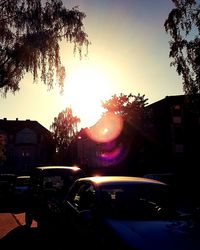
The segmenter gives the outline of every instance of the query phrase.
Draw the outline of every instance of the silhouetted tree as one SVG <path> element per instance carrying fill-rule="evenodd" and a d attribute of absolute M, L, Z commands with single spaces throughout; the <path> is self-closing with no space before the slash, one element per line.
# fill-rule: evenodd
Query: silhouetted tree
<path fill-rule="evenodd" d="M 169 43 L 170 49 L 169 57 L 172 58 L 171 66 L 175 66 L 178 74 L 182 76 L 183 82 L 183 89 L 186 94 L 195 94 L 200 93 L 200 8 L 199 1 L 191 0 L 172 0 L 175 6 L 171 11 L 164 25 L 166 32 L 172 37 Z"/>
<path fill-rule="evenodd" d="M 131 124 L 131 125 L 138 126 L 145 113 L 145 107 L 147 104 L 147 100 L 149 100 L 145 98 L 145 95 L 142 95 L 138 94 L 137 96 L 132 94 L 126 95 L 121 93 L 118 97 L 116 94 L 114 95 L 108 100 L 102 102 L 102 107 L 108 111 L 108 112 L 112 112 L 119 115 L 123 118 L 123 120 Z"/>
<path fill-rule="evenodd" d="M 145 107 L 147 104 L 147 98 L 145 98 L 145 95 L 139 95 L 141 94 L 135 95 L 131 94 L 127 95 L 121 93 L 119 96 L 113 95 L 109 100 L 102 102 L 102 106 L 108 111 L 106 112 L 112 112 L 121 116 L 124 122 L 122 131 L 117 140 L 118 145 L 123 145 L 124 159 L 120 162 L 120 166 L 123 174 L 127 174 L 134 175 L 141 174 L 142 170 L 140 167 L 140 153 L 143 148 L 145 137 L 144 126 L 145 128 L 145 119 L 147 115 Z"/>
<path fill-rule="evenodd" d="M 58 83 L 62 91 L 65 77 L 65 69 L 61 62 L 59 42 L 64 40 L 70 43 L 74 44 L 74 53 L 78 50 L 81 59 L 83 45 L 86 49 L 86 54 L 89 43 L 87 36 L 84 30 L 83 19 L 87 16 L 76 7 L 69 10 L 64 7 L 61 0 L 50 0 L 46 1 L 38 0 L 0 0 L 0 90 L 5 97 L 8 91 L 14 92 L 20 89 L 19 86 L 19 82 L 24 76 L 26 72 L 31 72 L 33 76 L 33 80 L 35 81 L 39 78 L 38 74 L 40 70 L 40 77 L 43 83 L 47 85 L 49 89 L 53 87 L 56 81 Z"/>
<path fill-rule="evenodd" d="M 71 108 L 67 107 L 65 110 L 58 114 L 58 117 L 54 117 L 54 121 L 50 127 L 56 147 L 57 154 L 63 159 L 65 159 L 67 155 L 68 148 L 72 140 L 74 139 L 78 132 L 78 124 L 82 120 L 76 116 L 74 116 Z"/>

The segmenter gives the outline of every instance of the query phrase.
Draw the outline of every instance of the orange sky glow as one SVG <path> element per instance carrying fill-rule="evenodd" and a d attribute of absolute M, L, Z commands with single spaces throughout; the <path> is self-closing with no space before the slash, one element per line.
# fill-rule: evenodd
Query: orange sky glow
<path fill-rule="evenodd" d="M 183 94 L 181 79 L 177 74 L 174 68 L 170 67 L 169 50 L 169 38 L 165 32 L 163 25 L 169 13 L 173 6 L 171 1 L 150 0 L 117 0 L 113 1 L 109 0 L 63 0 L 67 8 L 75 6 L 86 13 L 85 26 L 85 30 L 88 34 L 91 43 L 87 57 L 84 56 L 85 50 L 83 48 L 83 57 L 81 61 L 78 55 L 73 55 L 73 47 L 67 43 L 61 42 L 61 58 L 63 63 L 66 68 L 66 76 L 64 92 L 61 95 L 58 86 L 49 91 L 45 85 L 40 82 L 33 84 L 32 75 L 28 73 L 20 83 L 20 91 L 14 94 L 9 93 L 6 98 L 0 97 L 1 118 L 26 120 L 24 119 L 36 120 L 48 129 L 53 122 L 54 118 L 67 107 L 71 107 L 73 111 L 74 115 L 78 116 L 81 120 L 79 127 L 89 127 L 96 123 L 102 113 L 101 100 L 106 100 L 115 94 L 144 94 L 149 104 L 171 95 Z"/>

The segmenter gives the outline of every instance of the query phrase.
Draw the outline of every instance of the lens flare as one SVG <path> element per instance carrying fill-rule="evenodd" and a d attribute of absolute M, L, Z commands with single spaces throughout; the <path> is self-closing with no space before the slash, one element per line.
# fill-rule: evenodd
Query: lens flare
<path fill-rule="evenodd" d="M 117 147 L 111 151 L 107 151 L 100 154 L 102 155 L 100 155 L 102 159 L 107 160 L 111 160 L 118 157 L 119 156 L 122 149 L 122 148 L 123 147 L 119 146 Z"/>
<path fill-rule="evenodd" d="M 98 165 L 105 166 L 111 166 L 120 164 L 125 158 L 127 154 L 128 150 L 128 148 L 124 145 L 122 143 L 118 144 L 112 143 L 114 145 L 108 146 L 105 147 L 105 144 L 101 151 L 98 155 L 97 159 Z M 108 144 L 110 145 L 110 143 Z"/>
<path fill-rule="evenodd" d="M 122 130 L 123 126 L 123 122 L 122 118 L 118 115 L 109 112 L 105 114 L 104 114 L 100 120 L 93 126 L 87 132 L 89 137 L 93 140 L 97 142 L 104 143 L 111 141 L 112 141 L 117 138 L 120 134 Z"/>

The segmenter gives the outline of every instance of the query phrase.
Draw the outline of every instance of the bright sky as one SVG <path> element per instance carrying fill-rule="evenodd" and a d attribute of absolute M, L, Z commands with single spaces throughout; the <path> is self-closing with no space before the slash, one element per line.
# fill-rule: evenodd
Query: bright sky
<path fill-rule="evenodd" d="M 81 120 L 81 127 L 92 126 L 97 120 L 102 112 L 100 100 L 108 99 L 115 94 L 144 94 L 149 104 L 164 98 L 166 96 L 183 94 L 181 80 L 173 67 L 170 67 L 168 37 L 164 29 L 164 22 L 173 6 L 171 0 L 64 0 L 67 9 L 76 6 L 88 16 L 84 19 L 85 29 L 89 36 L 89 39 L 92 43 L 89 49 L 88 57 L 80 60 L 78 54 L 74 57 L 72 46 L 68 44 L 62 44 L 62 49 L 61 53 L 63 62 L 66 67 L 67 75 L 64 94 L 62 96 L 58 88 L 48 91 L 46 86 L 40 83 L 36 84 L 32 84 L 32 77 L 28 74 L 20 83 L 21 90 L 14 95 L 9 93 L 6 98 L 0 97 L 1 118 L 26 120 L 24 119 L 36 120 L 48 129 L 49 129 L 55 117 L 67 107 L 71 106 L 73 111 Z"/>

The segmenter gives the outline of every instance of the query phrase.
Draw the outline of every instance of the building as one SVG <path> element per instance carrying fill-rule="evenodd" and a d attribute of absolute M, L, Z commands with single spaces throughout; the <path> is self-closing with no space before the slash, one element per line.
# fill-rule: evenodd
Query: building
<path fill-rule="evenodd" d="M 146 120 L 144 130 L 147 136 L 148 140 L 145 141 L 143 157 L 145 164 L 149 164 L 149 171 L 170 171 L 186 175 L 190 165 L 190 170 L 196 170 L 196 165 L 199 161 L 200 147 L 200 95 L 190 96 L 178 95 L 176 96 L 168 96 L 163 99 L 151 104 L 146 107 L 149 115 L 147 121 Z"/>
<path fill-rule="evenodd" d="M 108 143 L 101 143 L 93 141 L 88 137 L 87 128 L 81 131 L 73 143 L 73 156 L 79 163 L 88 167 L 89 171 L 93 173 L 100 169 L 102 173 L 117 173 L 135 175 L 141 175 L 149 173 L 172 173 L 187 176 L 189 169 L 191 174 L 198 172 L 197 165 L 199 164 L 200 146 L 200 95 L 192 96 L 178 95 L 176 96 L 168 96 L 145 107 L 145 115 L 140 127 L 135 127 L 129 124 L 124 123 L 122 132 L 116 140 Z"/>
<path fill-rule="evenodd" d="M 80 165 L 85 171 L 89 175 L 103 175 L 101 174 L 110 175 L 116 175 L 127 174 L 128 169 L 124 163 L 128 154 L 130 147 L 130 138 L 132 138 L 132 133 L 127 134 L 123 132 L 127 130 L 124 128 L 118 135 L 111 140 L 107 140 L 107 134 L 110 138 L 110 134 L 115 134 L 109 128 L 108 124 L 105 122 L 102 123 L 103 126 L 100 126 L 102 120 L 99 120 L 96 124 L 89 128 L 85 128 L 80 131 L 71 143 L 69 148 L 71 157 L 71 163 Z M 98 137 L 103 136 L 104 141 Z"/>
<path fill-rule="evenodd" d="M 0 172 L 13 173 L 29 173 L 31 169 L 35 166 L 46 164 L 50 164 L 52 155 L 54 149 L 52 141 L 51 132 L 44 127 L 36 121 L 26 120 L 18 120 L 18 118 L 15 120 L 8 120 L 5 118 L 0 120 L 0 136 L 1 142 L 4 146 L 4 150 L 6 158 L 6 161 L 0 165 Z"/>
<path fill-rule="evenodd" d="M 82 128 L 77 135 L 73 140 L 70 145 L 69 147 L 70 157 L 70 164 L 74 165 L 75 164 L 79 165 L 82 169 L 84 169 L 87 174 L 89 175 L 93 174 L 97 166 L 97 159 L 96 157 L 98 152 L 97 148 L 99 144 L 89 138 L 88 133 L 89 128 Z"/>

